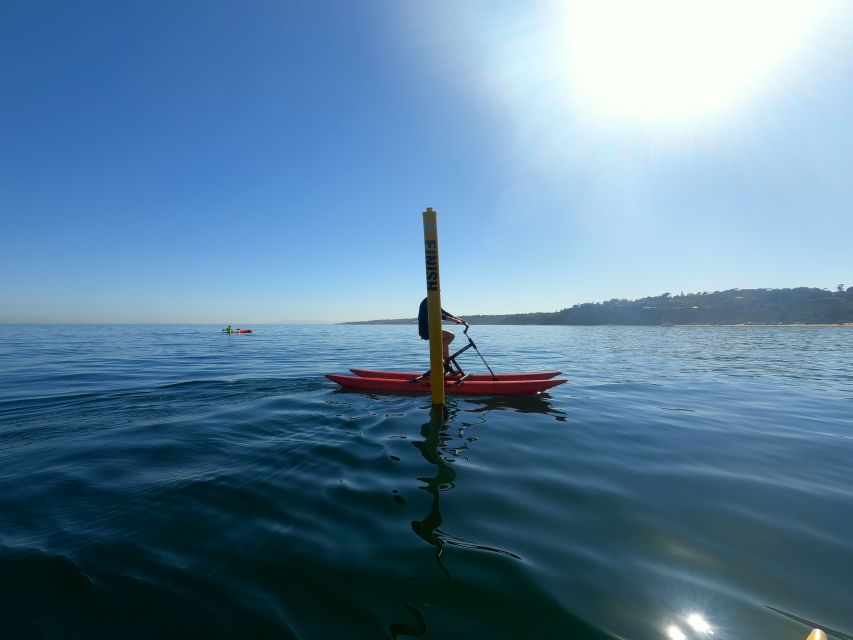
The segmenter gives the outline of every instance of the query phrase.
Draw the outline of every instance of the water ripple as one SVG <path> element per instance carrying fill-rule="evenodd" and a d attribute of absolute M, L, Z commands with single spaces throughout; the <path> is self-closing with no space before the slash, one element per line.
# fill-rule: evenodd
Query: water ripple
<path fill-rule="evenodd" d="M 721 637 L 805 637 L 804 620 L 847 631 L 853 497 L 848 471 L 853 448 L 852 332 L 840 329 L 476 327 L 477 340 L 495 370 L 565 370 L 570 382 L 543 396 L 524 398 L 449 398 L 446 415 L 431 414 L 429 397 L 341 392 L 321 375 L 353 366 L 422 370 L 424 347 L 408 327 L 261 327 L 248 339 L 224 339 L 215 327 L 157 327 L 159 340 L 151 341 L 152 327 L 34 327 L 0 345 L 0 636 L 56 638 L 172 637 L 381 638 L 663 638 L 668 627 L 699 611 Z"/>

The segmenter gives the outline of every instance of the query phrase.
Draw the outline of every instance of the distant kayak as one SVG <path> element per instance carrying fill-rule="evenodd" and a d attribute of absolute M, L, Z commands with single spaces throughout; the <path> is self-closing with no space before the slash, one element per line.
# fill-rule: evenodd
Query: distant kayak
<path fill-rule="evenodd" d="M 511 381 L 534 380 L 545 380 L 553 378 L 557 376 L 562 372 L 535 372 L 525 373 L 473 374 L 468 375 L 466 380 L 477 381 Z M 419 379 L 422 374 L 411 372 L 389 371 L 383 371 L 351 368 L 350 371 L 358 376 L 372 378 L 379 378 L 407 380 Z M 446 374 L 446 379 L 451 380 L 455 380 L 461 377 L 457 374 Z"/>
<path fill-rule="evenodd" d="M 539 379 L 513 380 L 474 379 L 468 378 L 457 380 L 446 377 L 444 387 L 446 393 L 458 395 L 533 395 L 566 382 L 566 380 Z M 419 380 L 370 377 L 326 374 L 328 379 L 344 387 L 352 389 L 412 393 L 431 393 L 431 380 L 423 377 Z"/>
<path fill-rule="evenodd" d="M 234 329 L 230 331 L 230 332 L 226 330 L 222 330 L 222 333 L 231 334 L 244 334 L 253 333 L 253 329 Z"/>

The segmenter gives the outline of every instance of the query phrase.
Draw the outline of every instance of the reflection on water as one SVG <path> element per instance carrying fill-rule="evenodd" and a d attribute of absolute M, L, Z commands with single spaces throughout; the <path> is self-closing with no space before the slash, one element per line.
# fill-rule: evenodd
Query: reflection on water
<path fill-rule="evenodd" d="M 714 635 L 714 629 L 701 614 L 695 613 L 691 613 L 685 617 L 685 622 L 695 633 L 697 637 L 703 635 Z M 667 629 L 667 637 L 671 640 L 688 640 L 688 636 L 681 628 L 678 624 L 672 624 Z"/>
<path fill-rule="evenodd" d="M 538 413 L 552 415 L 557 421 L 566 422 L 566 413 L 557 409 L 552 406 L 547 394 L 526 396 L 479 396 L 465 397 L 464 402 L 468 405 L 472 405 L 473 408 L 466 408 L 461 410 L 472 413 L 483 412 L 489 412 L 495 410 L 509 410 L 524 413 Z"/>
<path fill-rule="evenodd" d="M 666 637 L 670 640 L 686 640 L 715 635 L 715 629 L 703 615 L 695 612 L 685 616 L 683 621 L 689 629 L 686 633 L 678 623 L 670 624 L 666 630 Z M 812 632 L 808 639 L 826 637 L 824 634 L 843 640 L 853 640 L 853 636 L 849 634 L 808 619 L 803 618 L 768 605 L 766 608 L 798 622 Z"/>
<path fill-rule="evenodd" d="M 714 633 L 713 629 L 709 623 L 698 613 L 693 613 L 687 616 L 687 623 L 698 633 L 710 634 Z"/>
<path fill-rule="evenodd" d="M 421 426 L 420 433 L 424 440 L 412 442 L 426 461 L 435 466 L 437 472 L 431 477 L 418 479 L 425 484 L 422 488 L 432 495 L 432 500 L 429 512 L 422 520 L 411 521 L 411 527 L 415 534 L 429 544 L 435 547 L 435 562 L 448 579 L 453 579 L 441 559 L 444 546 L 444 541 L 438 529 L 443 521 L 440 509 L 440 492 L 452 488 L 457 472 L 442 458 L 441 451 L 446 450 L 447 436 L 442 443 L 442 433 L 447 416 L 446 407 L 433 406 L 430 410 L 430 420 Z M 405 606 L 416 621 L 416 625 L 412 626 L 404 623 L 396 622 L 389 625 L 389 634 L 395 639 L 402 635 L 416 637 L 421 637 L 427 634 L 429 629 L 423 614 L 412 603 L 406 602 Z"/>
<path fill-rule="evenodd" d="M 405 605 L 409 612 L 416 621 L 414 625 L 410 625 L 405 623 L 396 622 L 389 625 L 389 632 L 392 638 L 396 640 L 399 636 L 420 637 L 427 635 L 429 629 L 423 614 L 414 606 L 410 603 L 406 601 Z"/>
<path fill-rule="evenodd" d="M 456 472 L 451 463 L 477 439 L 467 437 L 466 444 L 460 447 L 451 447 L 449 443 L 452 439 L 446 427 L 447 423 L 458 415 L 458 408 L 450 407 L 432 407 L 430 412 L 431 420 L 421 426 L 421 434 L 425 440 L 413 442 L 414 446 L 418 448 L 425 460 L 436 467 L 436 474 L 430 478 L 418 478 L 427 484 L 423 487 L 433 498 L 429 514 L 422 520 L 412 522 L 412 529 L 421 538 L 436 548 L 436 561 L 439 567 L 448 578 L 452 579 L 450 572 L 442 562 L 441 555 L 445 545 L 462 547 L 495 553 L 517 559 L 521 558 L 512 552 L 453 536 L 439 529 L 443 521 L 440 509 L 440 493 L 453 488 L 456 477 Z M 463 423 L 456 437 L 460 440 L 464 435 L 464 429 L 470 423 Z"/>
<path fill-rule="evenodd" d="M 435 547 L 436 562 L 444 574 L 451 578 L 450 574 L 442 562 L 441 557 L 444 545 L 444 541 L 438 529 L 443 521 L 440 510 L 440 492 L 452 488 L 457 473 L 441 454 L 446 450 L 447 436 L 442 443 L 442 433 L 447 416 L 447 408 L 434 406 L 430 411 L 430 421 L 421 425 L 421 434 L 425 440 L 412 442 L 427 462 L 435 466 L 436 472 L 432 478 L 418 478 L 427 484 L 422 488 L 433 496 L 430 511 L 423 520 L 411 522 L 412 530 L 421 538 Z"/>
<path fill-rule="evenodd" d="M 434 476 L 417 478 L 424 484 L 420 487 L 432 496 L 429 512 L 420 520 L 412 520 L 411 525 L 412 531 L 420 538 L 435 548 L 435 562 L 442 573 L 452 582 L 453 576 L 443 561 L 442 555 L 445 545 L 460 547 L 495 553 L 515 559 L 521 559 L 517 555 L 505 550 L 463 539 L 444 532 L 440 528 L 444 521 L 440 507 L 441 493 L 454 488 L 457 474 L 451 463 L 477 439 L 464 437 L 464 431 L 471 423 L 463 422 L 455 436 L 451 435 L 447 426 L 460 411 L 455 405 L 441 407 L 433 406 L 430 410 L 430 420 L 420 426 L 420 434 L 423 439 L 412 443 L 419 451 L 422 457 L 435 468 Z M 404 603 L 417 622 L 415 626 L 397 622 L 389 625 L 389 632 L 394 639 L 401 635 L 419 637 L 426 635 L 429 629 L 423 614 L 410 602 Z M 486 411 L 492 408 L 513 408 L 496 405 L 475 410 Z M 465 444 L 458 446 L 451 446 L 453 439 L 462 440 Z M 528 410 L 533 405 L 526 405 Z"/>
<path fill-rule="evenodd" d="M 469 413 L 486 413 L 492 411 L 508 410 L 523 413 L 533 413 L 551 415 L 558 421 L 566 422 L 566 413 L 553 407 L 548 393 L 526 396 L 457 396 L 448 400 L 449 411 L 461 411 Z M 386 391 L 372 391 L 347 388 L 336 388 L 331 392 L 335 395 L 356 395 L 377 399 L 400 396 L 400 392 Z M 456 413 L 448 413 L 446 418 L 450 417 Z M 453 403 L 463 404 L 463 408 Z"/>

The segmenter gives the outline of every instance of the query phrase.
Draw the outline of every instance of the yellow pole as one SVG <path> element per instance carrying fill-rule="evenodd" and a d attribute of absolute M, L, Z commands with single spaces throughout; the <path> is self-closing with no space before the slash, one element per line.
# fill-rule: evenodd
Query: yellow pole
<path fill-rule="evenodd" d="M 432 404 L 436 406 L 443 406 L 445 402 L 444 375 L 444 366 L 442 350 L 442 331 L 440 289 L 438 240 L 437 225 L 437 214 L 431 207 L 423 212 L 424 239 L 429 331 L 430 361 Z"/>

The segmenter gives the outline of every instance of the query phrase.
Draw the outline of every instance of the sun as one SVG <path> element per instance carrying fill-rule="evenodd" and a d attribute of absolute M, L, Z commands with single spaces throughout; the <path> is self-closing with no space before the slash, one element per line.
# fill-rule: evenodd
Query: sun
<path fill-rule="evenodd" d="M 680 127 L 720 117 L 734 111 L 775 80 L 781 83 L 817 30 L 817 25 L 829 11 L 831 0 L 607 0 L 580 0 L 566 4 L 560 15 L 560 64 L 567 79 L 568 100 L 587 117 L 614 125 Z"/>

